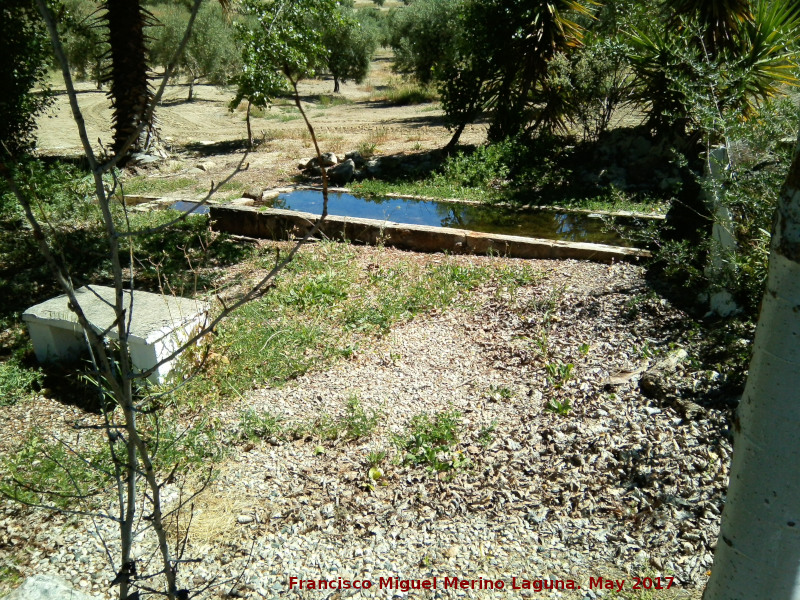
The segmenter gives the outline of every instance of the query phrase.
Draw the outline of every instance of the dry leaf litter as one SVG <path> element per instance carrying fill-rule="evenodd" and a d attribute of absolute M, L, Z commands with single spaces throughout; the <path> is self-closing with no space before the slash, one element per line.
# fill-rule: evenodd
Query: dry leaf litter
<path fill-rule="evenodd" d="M 640 267 L 564 261 L 528 261 L 545 276 L 510 293 L 502 287 L 486 286 L 473 293 L 471 305 L 417 317 L 328 369 L 306 374 L 280 389 L 260 389 L 216 414 L 235 440 L 243 407 L 295 420 L 344 416 L 348 399 L 356 395 L 364 409 L 381 413 L 377 429 L 364 440 L 316 442 L 312 437 L 237 444 L 210 486 L 194 503 L 193 534 L 186 554 L 199 560 L 181 564 L 181 580 L 194 590 L 210 586 L 200 597 L 294 598 L 401 597 L 525 597 L 600 598 L 611 593 L 587 587 L 588 577 L 675 576 L 676 586 L 659 598 L 698 598 L 712 561 L 731 453 L 727 411 L 680 404 L 686 364 L 670 355 L 668 343 L 687 317 L 647 291 Z M 25 509 L 3 501 L 0 516 L 0 563 L 12 564 L 21 576 L 48 572 L 65 577 L 77 588 L 99 598 L 114 597 L 103 540 L 115 552 L 112 523 Z M 463 466 L 445 473 L 402 464 L 394 441 L 415 414 L 457 411 L 462 415 L 459 443 L 451 450 Z M 64 428 L 83 416 L 78 409 L 40 398 L 0 414 L 3 432 L 25 431 L 34 421 Z M 379 578 L 430 579 L 435 576 L 506 581 L 506 590 L 438 590 L 406 592 L 376 588 Z M 288 578 L 373 580 L 371 591 L 288 591 Z M 582 590 L 539 592 L 510 589 L 512 579 L 574 579 Z M 387 451 L 378 480 L 369 477 L 368 454 Z M 639 380 L 660 370 L 668 374 L 651 383 L 652 398 L 643 394 Z M 459 260 L 516 266 L 520 261 L 472 257 Z M 370 262 L 379 251 L 361 248 L 359 260 Z M 167 501 L 176 503 L 180 490 L 166 486 Z M 4 437 L 0 450 L 12 451 L 11 437 Z M 139 561 L 155 561 L 154 554 L 141 553 Z M 382 250 L 382 260 L 391 260 L 393 250 Z M 567 376 L 557 366 L 573 364 Z"/>

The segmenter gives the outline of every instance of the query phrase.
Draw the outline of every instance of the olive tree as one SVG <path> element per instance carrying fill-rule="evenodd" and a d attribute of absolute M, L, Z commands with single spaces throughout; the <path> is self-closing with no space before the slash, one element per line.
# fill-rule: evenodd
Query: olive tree
<path fill-rule="evenodd" d="M 177 74 L 186 76 L 189 86 L 187 101 L 193 101 L 195 84 L 202 80 L 215 85 L 227 85 L 241 68 L 241 55 L 235 43 L 233 26 L 226 18 L 220 5 L 213 2 L 206 2 L 201 6 L 196 22 L 184 51 L 180 54 L 177 64 Z M 190 15 L 189 11 L 179 5 L 167 5 L 156 13 L 159 22 L 158 26 L 152 28 L 153 41 L 150 46 L 151 60 L 156 64 L 167 65 L 179 46 Z"/>
<path fill-rule="evenodd" d="M 279 94 L 285 92 L 300 79 L 314 76 L 329 54 L 324 44 L 323 32 L 318 25 L 326 21 L 331 28 L 340 18 L 335 0 L 276 0 L 267 4 L 256 0 L 243 0 L 240 7 L 245 16 L 237 27 L 237 36 L 242 50 L 242 66 L 240 74 L 236 78 L 237 91 L 229 106 L 230 110 L 236 109 L 243 101 L 247 101 L 246 117 L 248 142 L 252 147 L 252 131 L 250 119 L 250 106 L 265 108 Z"/>
<path fill-rule="evenodd" d="M 75 74 L 78 79 L 90 79 L 94 81 L 98 90 L 101 89 L 105 72 L 109 69 L 108 61 L 109 45 L 107 39 L 107 31 L 99 14 L 100 4 L 92 0 L 67 0 L 63 2 L 64 10 L 60 19 L 60 27 L 63 32 L 63 42 L 65 53 Z"/>
<path fill-rule="evenodd" d="M 394 68 L 397 72 L 412 76 L 425 85 L 436 79 L 443 66 L 448 65 L 455 59 L 462 24 L 459 19 L 465 0 L 418 0 L 407 7 L 393 10 L 390 15 L 391 32 L 389 42 L 394 54 Z"/>
<path fill-rule="evenodd" d="M 327 52 L 325 60 L 325 70 L 330 73 L 334 80 L 334 93 L 339 93 L 341 84 L 353 79 L 357 84 L 362 82 L 368 74 L 371 60 L 377 47 L 377 39 L 375 33 L 369 23 L 363 23 L 358 17 L 358 13 L 349 8 L 339 7 L 339 18 L 320 24 L 324 34 L 322 40 Z"/>

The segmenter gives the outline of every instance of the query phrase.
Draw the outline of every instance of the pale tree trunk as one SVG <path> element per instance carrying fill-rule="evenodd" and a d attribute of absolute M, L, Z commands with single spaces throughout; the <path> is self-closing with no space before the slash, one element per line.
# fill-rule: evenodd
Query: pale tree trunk
<path fill-rule="evenodd" d="M 249 99 L 247 105 L 246 118 L 247 132 L 248 146 L 249 150 L 253 148 L 253 140 L 251 124 L 251 102 Z"/>
<path fill-rule="evenodd" d="M 794 159 L 780 197 L 773 228 L 767 287 L 763 299 L 746 388 L 739 409 L 729 487 L 711 578 L 704 594 L 704 600 L 800 600 L 800 157 L 796 149 Z"/>

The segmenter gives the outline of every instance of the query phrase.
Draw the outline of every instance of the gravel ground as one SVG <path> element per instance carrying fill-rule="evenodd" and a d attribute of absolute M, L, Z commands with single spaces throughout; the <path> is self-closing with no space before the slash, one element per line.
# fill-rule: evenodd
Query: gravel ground
<path fill-rule="evenodd" d="M 345 415 L 347 399 L 357 395 L 364 409 L 381 413 L 375 433 L 358 441 L 320 441 L 309 434 L 295 439 L 236 443 L 215 480 L 194 503 L 193 533 L 186 554 L 199 560 L 182 565 L 185 586 L 204 590 L 198 597 L 280 598 L 412 597 L 521 598 L 537 595 L 564 598 L 699 598 L 711 564 L 729 464 L 728 412 L 707 408 L 685 413 L 677 403 L 648 398 L 638 386 L 641 376 L 669 355 L 670 342 L 678 341 L 687 317 L 647 291 L 640 268 L 629 265 L 601 265 L 571 261 L 531 261 L 545 276 L 534 284 L 512 291 L 487 285 L 472 295 L 470 305 L 421 316 L 330 368 L 306 374 L 282 388 L 254 390 L 237 405 L 215 410 L 234 440 L 243 407 L 299 421 L 325 412 L 333 419 Z M 108 597 L 111 576 L 99 534 L 111 531 L 110 524 L 28 510 L 0 503 L 0 558 L 21 574 L 57 573 L 98 598 Z M 402 464 L 394 441 L 415 414 L 454 410 L 462 415 L 459 443 L 445 459 L 458 458 L 460 468 L 442 474 Z M 77 412 L 44 399 L 11 408 L 0 417 L 2 431 L 18 431 L 58 409 L 60 422 L 67 423 Z M 290 590 L 290 579 L 371 581 L 370 590 Z M 691 378 L 686 365 L 678 363 L 668 397 L 678 397 Z M 633 589 L 638 576 L 674 586 L 640 595 Z M 387 451 L 380 478 L 369 478 L 368 453 Z M 542 580 L 573 581 L 578 590 L 536 591 Z M 361 249 L 358 260 L 392 260 L 393 250 Z M 404 591 L 398 580 L 435 581 L 436 589 Z M 599 578 L 625 580 L 621 596 L 596 585 Z M 520 261 L 482 258 L 464 259 L 513 266 Z M 446 577 L 474 581 L 465 590 Z M 179 490 L 166 488 L 167 500 L 177 502 Z M 154 558 L 142 550 L 142 565 Z M 573 364 L 566 376 L 558 367 Z M 563 406 L 565 415 L 546 408 Z M 434 254 L 419 260 L 442 260 Z"/>

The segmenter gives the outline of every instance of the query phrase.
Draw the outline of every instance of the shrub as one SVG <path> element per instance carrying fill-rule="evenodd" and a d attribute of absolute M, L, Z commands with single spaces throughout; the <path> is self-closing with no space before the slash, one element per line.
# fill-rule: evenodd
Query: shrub
<path fill-rule="evenodd" d="M 563 53 L 558 53 L 548 65 L 548 81 L 546 86 L 550 93 L 560 96 L 564 119 L 581 127 L 584 140 L 596 140 L 607 129 L 615 110 L 627 101 L 630 93 L 632 76 L 624 60 L 624 46 L 610 39 L 593 40 L 570 56 Z"/>
<path fill-rule="evenodd" d="M 796 98 L 785 97 L 772 100 L 763 106 L 751 122 L 735 122 L 723 128 L 728 142 L 733 169 L 724 171 L 725 181 L 714 184 L 703 179 L 707 194 L 711 194 L 713 185 L 720 186 L 720 201 L 732 214 L 734 226 L 733 234 L 737 243 L 736 252 L 726 257 L 730 267 L 716 272 L 711 280 L 696 257 L 708 254 L 712 242 L 708 239 L 699 245 L 684 240 L 660 242 L 654 265 L 655 271 L 669 285 L 683 292 L 682 297 L 696 299 L 699 294 L 711 294 L 723 289 L 731 293 L 748 318 L 755 318 L 766 280 L 772 215 L 790 162 L 793 143 L 789 144 L 785 141 L 798 126 Z"/>
<path fill-rule="evenodd" d="M 48 38 L 32 0 L 5 0 L 0 11 L 0 91 L 0 159 L 5 159 L 7 153 L 16 156 L 32 148 L 35 141 L 36 118 L 51 102 L 49 90 L 45 83 L 49 56 Z M 36 91 L 37 85 L 42 90 Z"/>
<path fill-rule="evenodd" d="M 388 103 L 397 106 L 403 106 L 435 102 L 438 98 L 438 94 L 435 88 L 429 85 L 422 85 L 414 83 L 405 83 L 388 88 L 380 97 Z"/>
<path fill-rule="evenodd" d="M 504 141 L 479 147 L 470 153 L 460 152 L 446 160 L 442 166 L 439 174 L 434 176 L 434 183 L 441 184 L 447 184 L 466 187 L 499 187 L 503 185 L 511 174 L 516 172 L 523 166 L 527 152 L 525 146 L 515 138 Z"/>
<path fill-rule="evenodd" d="M 13 358 L 5 362 L 0 362 L 0 406 L 10 406 L 25 398 L 37 388 L 41 386 L 43 381 L 43 375 L 40 369 L 27 369 L 16 359 Z"/>

